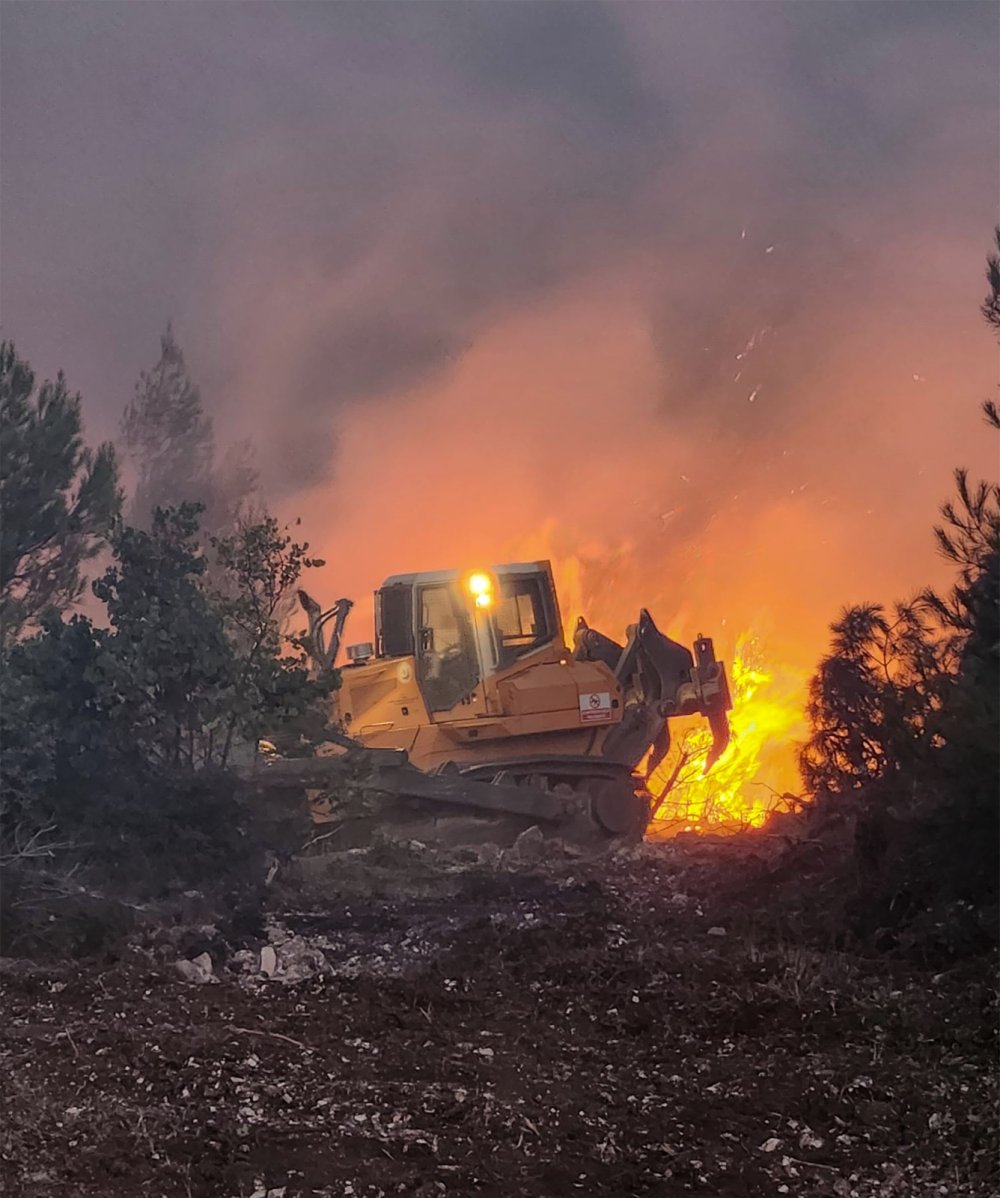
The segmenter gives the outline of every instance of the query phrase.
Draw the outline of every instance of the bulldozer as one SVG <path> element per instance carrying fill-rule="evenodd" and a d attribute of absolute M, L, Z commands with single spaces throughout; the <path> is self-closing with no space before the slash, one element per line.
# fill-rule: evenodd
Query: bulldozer
<path fill-rule="evenodd" d="M 713 741 L 704 766 L 707 771 L 728 745 L 731 702 L 725 667 L 716 657 L 711 638 L 698 636 L 692 651 L 660 632 L 644 608 L 620 644 L 577 619 L 571 648 L 565 637 L 550 561 L 543 560 L 474 569 L 393 575 L 375 591 L 373 640 L 348 645 L 330 718 L 338 753 L 367 752 L 382 769 L 374 788 L 412 802 L 465 811 L 516 829 L 533 824 L 562 835 L 634 840 L 642 838 L 654 810 L 647 783 L 670 749 L 670 720 L 700 714 L 709 722 Z M 342 598 L 326 610 L 304 591 L 297 594 L 310 623 L 305 643 L 316 671 L 329 670 L 337 660 L 352 601 Z"/>

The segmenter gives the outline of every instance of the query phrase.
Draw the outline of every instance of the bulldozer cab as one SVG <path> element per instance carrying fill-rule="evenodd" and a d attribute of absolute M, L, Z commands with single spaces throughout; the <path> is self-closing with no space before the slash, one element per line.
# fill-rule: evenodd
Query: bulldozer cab
<path fill-rule="evenodd" d="M 379 658 L 414 657 L 417 681 L 429 712 L 442 713 L 469 699 L 480 682 L 544 647 L 564 641 L 550 563 L 541 561 L 466 572 L 452 571 L 394 576 L 386 580 L 375 596 L 376 654 Z"/>

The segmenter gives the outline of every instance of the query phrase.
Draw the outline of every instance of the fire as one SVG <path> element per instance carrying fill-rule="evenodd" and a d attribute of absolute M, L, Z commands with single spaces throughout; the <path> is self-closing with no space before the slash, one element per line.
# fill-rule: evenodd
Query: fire
<path fill-rule="evenodd" d="M 760 637 L 750 630 L 738 638 L 729 668 L 733 705 L 731 715 L 732 739 L 727 749 L 707 774 L 702 773 L 712 737 L 702 720 L 675 734 L 674 747 L 649 781 L 651 793 L 660 804 L 650 831 L 653 836 L 668 836 L 682 830 L 724 831 L 761 825 L 786 796 L 799 788 L 795 751 L 806 730 L 804 716 L 805 674 L 792 668 L 767 665 Z"/>
<path fill-rule="evenodd" d="M 706 775 L 703 771 L 713 738 L 704 717 L 671 721 L 672 749 L 651 778 L 648 787 L 659 806 L 648 834 L 653 837 L 667 837 L 685 830 L 722 832 L 762 826 L 771 812 L 784 806 L 801 788 L 797 759 L 799 744 L 807 738 L 805 703 L 811 658 L 808 633 L 794 627 L 792 637 L 787 626 L 771 660 L 772 622 L 767 608 L 758 605 L 747 630 L 727 647 L 724 634 L 716 637 L 716 649 L 726 664 L 733 703 L 730 745 Z M 528 556 L 548 557 L 552 562 L 570 641 L 578 612 L 585 612 L 593 625 L 606 632 L 636 618 L 640 602 L 633 596 L 650 594 L 648 584 L 629 575 L 621 563 L 612 563 L 603 545 L 589 553 L 567 554 L 551 526 L 541 531 L 530 545 L 519 546 Z M 698 625 L 692 624 L 690 612 L 674 611 L 651 600 L 660 628 L 684 643 L 690 643 L 694 627 L 702 628 L 706 604 L 699 603 Z M 604 578 L 613 573 L 617 585 L 600 597 L 593 594 L 595 574 Z"/>

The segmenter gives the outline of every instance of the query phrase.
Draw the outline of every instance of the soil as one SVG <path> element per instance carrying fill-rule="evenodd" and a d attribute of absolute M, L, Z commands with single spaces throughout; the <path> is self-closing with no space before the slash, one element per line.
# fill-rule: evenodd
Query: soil
<path fill-rule="evenodd" d="M 436 861 L 415 850 L 397 863 L 334 855 L 273 895 L 265 925 L 236 934 L 209 928 L 138 940 L 116 960 L 56 966 L 2 963 L 3 1193 L 10 1196 L 288 1198 L 342 1195 L 711 1195 L 725 1198 L 996 1195 L 1000 1190 L 997 1162 L 996 998 L 992 965 L 979 960 L 938 972 L 893 960 L 818 949 L 762 930 L 755 911 L 719 886 L 718 866 L 671 845 L 649 846 L 597 861 L 563 860 L 504 868 Z M 213 973 L 203 985 L 184 980 L 174 959 L 181 944 L 186 958 L 208 949 Z M 261 949 L 271 947 L 278 965 L 273 977 L 260 974 Z"/>

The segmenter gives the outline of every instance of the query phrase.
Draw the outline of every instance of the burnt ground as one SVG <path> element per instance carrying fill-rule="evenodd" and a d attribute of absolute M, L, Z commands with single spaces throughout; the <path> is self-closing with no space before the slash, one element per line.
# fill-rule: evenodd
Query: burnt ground
<path fill-rule="evenodd" d="M 964 1196 L 998 1194 L 994 975 L 982 961 L 941 970 L 811 947 L 761 928 L 751 904 L 720 894 L 711 869 L 688 870 L 681 850 L 667 845 L 597 863 L 567 862 L 544 870 L 442 869 L 433 864 L 382 874 L 365 891 L 356 858 L 275 897 L 270 934 L 280 972 L 268 979 L 257 972 L 263 929 L 235 937 L 205 932 L 217 980 L 202 985 L 184 981 L 163 945 L 148 937 L 112 961 L 58 966 L 5 962 L 2 972 L 3 1194 L 28 1198 L 139 1195 L 297 1198 L 307 1195 L 718 1195 Z"/>

